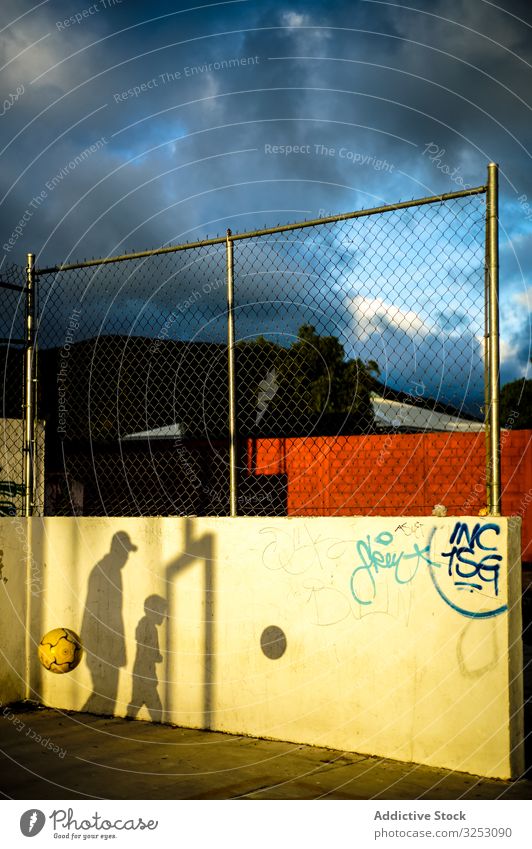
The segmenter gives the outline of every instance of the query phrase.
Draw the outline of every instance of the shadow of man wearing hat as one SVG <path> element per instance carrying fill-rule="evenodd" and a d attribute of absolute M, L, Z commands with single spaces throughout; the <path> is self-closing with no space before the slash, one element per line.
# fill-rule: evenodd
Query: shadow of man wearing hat
<path fill-rule="evenodd" d="M 85 652 L 86 662 L 91 674 L 93 690 L 82 710 L 97 714 L 113 715 L 115 711 L 120 668 L 125 666 L 127 661 L 126 656 L 125 633 L 122 609 L 123 601 L 122 570 L 128 560 L 129 554 L 137 550 L 126 531 L 119 531 L 112 537 L 110 551 L 94 566 L 89 577 L 86 600 L 81 630 L 81 637 Z"/>

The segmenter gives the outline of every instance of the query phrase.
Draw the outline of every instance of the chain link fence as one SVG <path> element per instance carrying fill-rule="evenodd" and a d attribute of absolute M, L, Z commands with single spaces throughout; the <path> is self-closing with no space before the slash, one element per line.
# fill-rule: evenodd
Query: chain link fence
<path fill-rule="evenodd" d="M 44 455 L 46 486 L 35 493 L 35 511 L 51 515 L 242 515 L 425 514 L 428 456 L 421 457 L 420 446 L 426 433 L 473 433 L 482 440 L 499 370 L 487 367 L 495 349 L 494 335 L 488 348 L 486 321 L 497 312 L 489 301 L 489 244 L 490 195 L 488 186 L 317 220 L 145 252 L 35 270 L 38 388 L 35 419 L 47 421 Z M 14 344 L 4 354 L 4 423 L 21 402 L 22 381 L 12 377 L 23 368 Z M 448 484 L 460 472 L 451 455 L 448 465 Z"/>
<path fill-rule="evenodd" d="M 245 513 L 247 497 L 255 512 L 308 515 L 385 512 L 391 498 L 409 512 L 426 512 L 420 492 L 414 493 L 400 481 L 400 475 L 413 459 L 420 440 L 411 441 L 395 459 L 388 448 L 401 445 L 399 436 L 433 431 L 476 432 L 484 430 L 484 350 L 485 196 L 476 194 L 433 205 L 398 209 L 384 214 L 332 222 L 234 243 L 237 413 L 239 444 L 247 453 L 240 465 L 240 511 Z M 361 440 L 360 436 L 389 434 L 389 442 Z M 280 475 L 285 482 L 271 486 L 274 475 Z M 394 461 L 394 474 L 385 473 Z"/>
<path fill-rule="evenodd" d="M 2 383 L 2 421 L 0 449 L 0 516 L 9 516 L 22 515 L 24 487 L 23 450 L 24 435 L 23 426 L 24 379 L 25 275 L 25 269 L 12 264 L 5 264 L 0 271 L 0 296 L 1 300 L 0 321 L 0 368 Z"/>
<path fill-rule="evenodd" d="M 39 413 L 47 422 L 46 475 L 47 480 L 45 513 L 56 515 L 155 515 L 226 514 L 228 509 L 225 308 L 225 246 L 215 245 L 191 250 L 139 258 L 125 262 L 84 267 L 40 277 L 38 289 Z"/>

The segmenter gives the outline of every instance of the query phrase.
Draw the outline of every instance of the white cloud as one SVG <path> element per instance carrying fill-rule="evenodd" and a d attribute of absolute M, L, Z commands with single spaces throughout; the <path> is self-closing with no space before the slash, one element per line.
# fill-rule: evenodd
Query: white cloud
<path fill-rule="evenodd" d="M 513 296 L 513 300 L 517 306 L 524 306 L 528 311 L 532 311 L 532 285 L 528 285 L 526 289 L 520 292 L 516 292 Z"/>
<path fill-rule="evenodd" d="M 426 336 L 431 330 L 416 313 L 412 311 L 403 310 L 379 298 L 369 298 L 362 296 L 357 296 L 351 301 L 350 310 L 356 323 L 357 338 L 362 341 L 368 339 L 375 333 L 379 334 L 388 330 L 396 330 L 412 336 Z"/>
<path fill-rule="evenodd" d="M 297 13 L 293 11 L 289 11 L 282 14 L 282 22 L 284 26 L 291 27 L 298 27 L 309 24 L 310 20 L 309 16 L 304 14 Z"/>
<path fill-rule="evenodd" d="M 82 78 L 87 73 L 89 66 L 86 53 L 82 52 L 73 59 L 60 64 L 65 57 L 77 51 L 95 37 L 93 32 L 73 27 L 63 36 L 56 27 L 57 14 L 54 18 L 53 10 L 44 6 L 16 21 L 20 14 L 20 4 L 7 0 L 3 0 L 2 7 L 4 21 L 14 20 L 13 24 L 6 26 L 0 37 L 0 67 L 5 67 L 2 72 L 4 84 L 11 88 L 22 83 L 29 89 L 31 81 L 43 74 L 45 74 L 30 87 L 36 89 L 53 86 L 63 92 L 69 91 L 74 83 L 74 78 Z"/>
<path fill-rule="evenodd" d="M 414 385 L 425 385 L 427 395 L 455 407 L 476 409 L 481 397 L 483 374 L 482 356 L 483 340 L 477 337 L 468 326 L 464 324 L 441 326 L 437 319 L 425 319 L 415 311 L 402 309 L 380 298 L 355 297 L 351 303 L 353 347 L 355 355 L 365 360 L 376 359 L 381 371 L 381 380 L 394 388 L 413 392 Z"/>

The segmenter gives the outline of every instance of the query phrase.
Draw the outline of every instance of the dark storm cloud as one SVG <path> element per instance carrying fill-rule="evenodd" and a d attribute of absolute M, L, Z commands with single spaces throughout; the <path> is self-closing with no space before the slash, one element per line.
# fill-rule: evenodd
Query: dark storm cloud
<path fill-rule="evenodd" d="M 484 183 L 487 161 L 501 161 L 501 220 L 508 233 L 500 244 L 505 375 L 523 373 L 530 322 L 521 297 L 527 288 L 532 222 L 525 204 L 532 203 L 530 138 L 532 41 L 527 4 L 445 0 L 410 10 L 376 2 L 264 2 L 220 3 L 185 12 L 192 3 L 79 3 L 50 1 L 37 8 L 7 0 L 5 20 L 23 16 L 0 34 L 5 91 L 13 93 L 23 85 L 24 91 L 2 117 L 4 152 L 0 161 L 3 202 L 3 239 L 8 261 L 20 260 L 29 248 L 40 253 L 39 264 L 146 247 L 221 233 L 228 227 L 246 229 Z M 173 306 L 166 290 L 157 302 L 162 316 Z M 246 295 L 263 297 L 260 284 L 255 291 L 245 282 Z M 452 338 L 454 316 L 440 327 Z"/>

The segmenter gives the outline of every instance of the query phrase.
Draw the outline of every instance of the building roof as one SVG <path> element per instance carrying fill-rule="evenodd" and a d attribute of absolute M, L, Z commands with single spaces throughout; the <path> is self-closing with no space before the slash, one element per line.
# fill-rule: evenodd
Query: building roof
<path fill-rule="evenodd" d="M 480 432 L 484 430 L 484 422 L 461 418 L 458 414 L 454 415 L 426 407 L 410 404 L 403 401 L 391 400 L 372 393 L 371 401 L 374 413 L 376 427 L 379 431 L 434 432 Z M 121 441 L 169 440 L 183 438 L 186 434 L 182 423 L 175 422 L 168 425 L 144 431 L 131 433 L 121 437 Z"/>
<path fill-rule="evenodd" d="M 391 400 L 372 393 L 372 404 L 377 427 L 383 430 L 466 432 L 479 432 L 484 430 L 484 423 L 441 412 L 426 406 L 418 406 L 399 401 Z"/>
<path fill-rule="evenodd" d="M 182 438 L 184 434 L 182 425 L 179 423 L 172 423 L 172 424 L 150 430 L 128 434 L 121 437 L 121 441 L 134 441 L 155 440 L 162 439 L 166 440 L 178 438 Z"/>

